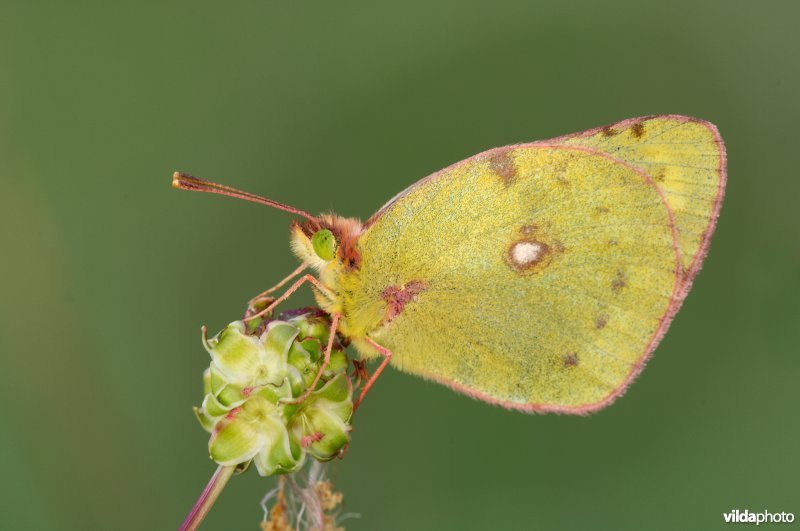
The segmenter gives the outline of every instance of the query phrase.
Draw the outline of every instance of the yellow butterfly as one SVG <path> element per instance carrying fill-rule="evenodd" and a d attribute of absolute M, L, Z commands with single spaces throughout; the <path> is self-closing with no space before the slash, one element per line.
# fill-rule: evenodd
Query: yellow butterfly
<path fill-rule="evenodd" d="M 240 197 L 285 210 L 307 219 L 292 225 L 292 248 L 302 265 L 267 293 L 279 288 L 310 266 L 319 276 L 303 275 L 264 311 L 270 311 L 305 282 L 313 283 L 317 302 L 331 317 L 333 330 L 352 341 L 362 358 L 382 356 L 384 360 L 362 389 L 356 408 L 387 364 L 449 386 L 457 391 L 494 404 L 523 411 L 586 414 L 613 403 L 641 371 L 688 292 L 706 254 L 724 194 L 726 171 L 725 147 L 714 124 L 677 114 L 628 119 L 616 124 L 550 140 L 491 149 L 428 176 L 396 196 L 365 222 L 330 214 L 315 216 L 270 200 L 179 173 L 172 178 L 174 187 Z"/>

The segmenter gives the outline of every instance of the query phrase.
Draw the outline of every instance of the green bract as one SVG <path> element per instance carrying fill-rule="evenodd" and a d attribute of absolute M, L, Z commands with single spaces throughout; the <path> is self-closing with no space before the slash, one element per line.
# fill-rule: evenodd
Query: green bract
<path fill-rule="evenodd" d="M 329 364 L 314 390 L 299 404 L 286 403 L 303 396 L 313 382 L 323 362 L 330 324 L 325 315 L 311 310 L 284 319 L 258 323 L 235 321 L 210 340 L 203 339 L 212 360 L 204 375 L 204 398 L 202 404 L 195 412 L 203 428 L 210 432 L 209 451 L 211 458 L 221 465 L 233 466 L 253 461 L 262 476 L 291 472 L 301 468 L 308 453 L 318 460 L 328 460 L 340 454 L 349 441 L 350 421 L 353 410 L 352 385 L 346 372 L 348 361 L 343 351 L 335 340 Z"/>

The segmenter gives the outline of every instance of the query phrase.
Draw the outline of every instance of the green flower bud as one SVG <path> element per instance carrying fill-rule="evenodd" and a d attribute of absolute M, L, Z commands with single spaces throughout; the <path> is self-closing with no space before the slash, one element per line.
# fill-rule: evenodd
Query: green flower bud
<path fill-rule="evenodd" d="M 212 370 L 216 368 L 227 383 L 237 385 L 242 388 L 268 384 L 280 385 L 287 374 L 286 356 L 291 345 L 298 333 L 297 329 L 288 324 L 277 322 L 269 323 L 273 330 L 269 330 L 260 338 L 246 334 L 246 329 L 243 321 L 236 321 L 228 326 L 216 337 L 207 342 L 206 347 L 212 358 Z"/>
<path fill-rule="evenodd" d="M 349 441 L 349 433 L 351 429 L 349 422 L 353 410 L 352 395 L 352 386 L 346 373 L 339 373 L 321 388 L 311 394 L 300 406 L 291 419 L 289 427 L 293 435 L 310 454 L 317 459 L 322 461 L 329 460 L 336 456 Z"/>
<path fill-rule="evenodd" d="M 327 345 L 329 328 L 331 323 L 326 313 L 314 308 L 304 308 L 306 309 L 284 312 L 280 318 L 298 328 L 300 339 L 314 338 L 319 340 L 323 347 Z"/>

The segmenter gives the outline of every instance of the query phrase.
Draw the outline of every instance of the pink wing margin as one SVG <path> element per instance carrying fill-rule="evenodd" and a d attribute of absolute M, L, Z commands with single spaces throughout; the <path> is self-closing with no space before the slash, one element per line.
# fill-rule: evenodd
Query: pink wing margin
<path fill-rule="evenodd" d="M 587 415 L 607 407 L 623 394 L 644 368 L 651 355 L 666 333 L 673 319 L 687 295 L 708 251 L 710 240 L 715 230 L 725 191 L 727 179 L 727 162 L 724 144 L 716 126 L 707 121 L 682 115 L 667 114 L 632 118 L 581 132 L 560 136 L 553 139 L 513 145 L 488 150 L 451 165 L 418 181 L 396 195 L 364 223 L 365 231 L 397 202 L 415 188 L 444 175 L 456 168 L 480 158 L 513 148 L 538 147 L 569 148 L 593 152 L 630 167 L 643 177 L 645 181 L 656 189 L 661 197 L 672 223 L 676 263 L 676 272 L 677 281 L 669 304 L 643 354 L 632 367 L 623 383 L 598 402 L 576 406 L 565 406 L 541 403 L 520 403 L 500 400 L 459 383 L 427 374 L 428 379 L 444 385 L 460 393 L 482 401 L 508 409 L 531 413 L 556 413 L 578 415 Z M 703 234 L 701 243 L 689 267 L 684 271 L 680 271 L 680 250 L 677 243 L 677 235 L 674 223 L 674 213 L 667 203 L 661 190 L 644 170 L 604 152 L 591 148 L 583 148 L 579 146 L 562 146 L 563 142 L 570 139 L 593 136 L 608 127 L 622 129 L 651 119 L 671 119 L 682 123 L 691 122 L 701 124 L 712 133 L 719 153 L 718 176 L 718 188 L 708 225 Z"/>

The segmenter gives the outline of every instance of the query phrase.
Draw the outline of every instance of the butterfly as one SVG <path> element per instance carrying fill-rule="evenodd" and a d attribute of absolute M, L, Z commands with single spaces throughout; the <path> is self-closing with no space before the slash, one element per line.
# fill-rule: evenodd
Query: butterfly
<path fill-rule="evenodd" d="M 584 414 L 601 409 L 619 397 L 642 370 L 684 300 L 708 250 L 724 194 L 726 179 L 725 147 L 716 127 L 707 121 L 673 114 L 630 119 L 576 134 L 488 150 L 432 174 L 399 193 L 365 222 L 332 214 L 316 215 L 249 193 L 176 172 L 172 179 L 175 188 L 229 195 L 268 205 L 305 219 L 291 222 L 291 248 L 302 264 L 263 296 L 295 281 L 261 313 L 269 312 L 305 283 L 312 283 L 317 303 L 331 318 L 328 354 L 335 334 L 350 340 L 363 359 L 383 358 L 366 382 L 357 401 L 356 408 L 388 364 L 486 402 L 521 411 Z"/>

